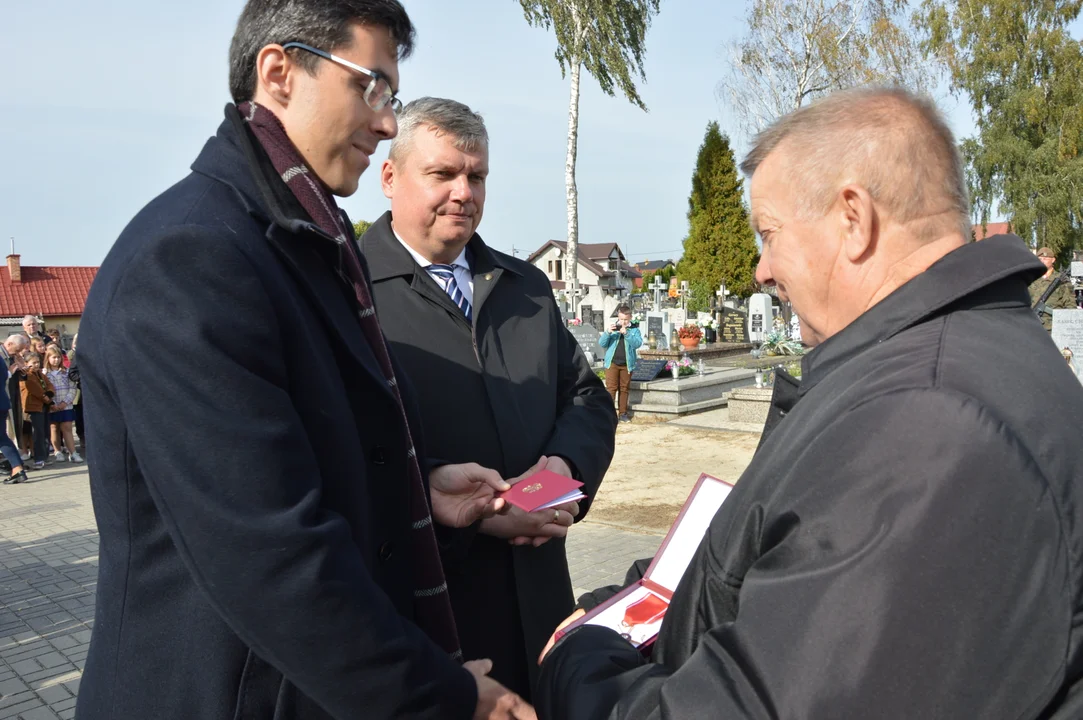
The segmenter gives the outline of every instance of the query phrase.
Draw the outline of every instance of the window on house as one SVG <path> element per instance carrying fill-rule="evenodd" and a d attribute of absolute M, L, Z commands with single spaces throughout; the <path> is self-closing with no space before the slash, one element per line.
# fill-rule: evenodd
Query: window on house
<path fill-rule="evenodd" d="M 563 280 L 563 262 L 559 260 L 556 263 L 556 280 Z"/>

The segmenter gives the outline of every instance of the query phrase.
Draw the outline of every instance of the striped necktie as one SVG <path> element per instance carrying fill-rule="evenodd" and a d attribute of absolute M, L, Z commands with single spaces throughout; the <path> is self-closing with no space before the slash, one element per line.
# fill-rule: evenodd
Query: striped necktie
<path fill-rule="evenodd" d="M 433 277 L 442 285 L 445 291 L 462 312 L 468 321 L 472 323 L 472 310 L 469 302 L 460 289 L 455 279 L 453 265 L 431 264 L 426 268 Z"/>

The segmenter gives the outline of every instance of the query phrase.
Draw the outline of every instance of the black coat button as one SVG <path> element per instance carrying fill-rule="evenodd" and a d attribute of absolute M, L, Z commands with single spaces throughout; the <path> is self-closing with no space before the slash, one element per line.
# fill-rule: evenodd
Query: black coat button
<path fill-rule="evenodd" d="M 387 451 L 381 446 L 377 446 L 372 449 L 371 455 L 372 463 L 375 465 L 384 465 L 387 460 Z"/>
<path fill-rule="evenodd" d="M 379 549 L 379 557 L 381 561 L 387 561 L 393 556 L 393 544 L 389 541 L 382 544 Z"/>

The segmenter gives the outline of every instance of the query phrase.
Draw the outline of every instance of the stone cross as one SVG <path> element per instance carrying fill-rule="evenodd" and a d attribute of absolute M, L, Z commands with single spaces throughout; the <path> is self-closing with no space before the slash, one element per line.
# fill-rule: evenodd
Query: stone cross
<path fill-rule="evenodd" d="M 729 293 L 724 282 L 722 282 L 718 291 L 714 294 L 719 298 L 718 302 L 718 306 L 720 309 L 725 307 L 724 303 Z"/>
<path fill-rule="evenodd" d="M 567 289 L 567 295 L 569 298 L 570 309 L 574 316 L 578 314 L 579 299 L 582 297 L 582 289 L 579 284 L 578 279 L 577 278 L 569 283 Z"/>
<path fill-rule="evenodd" d="M 681 288 L 680 292 L 681 300 L 681 305 L 682 309 L 686 309 L 686 305 L 687 299 L 692 294 L 690 290 L 688 281 L 681 281 Z"/>
<path fill-rule="evenodd" d="M 656 274 L 654 280 L 648 287 L 649 289 L 653 290 L 653 310 L 657 313 L 660 309 L 661 303 L 660 296 L 660 292 L 667 287 Z"/>

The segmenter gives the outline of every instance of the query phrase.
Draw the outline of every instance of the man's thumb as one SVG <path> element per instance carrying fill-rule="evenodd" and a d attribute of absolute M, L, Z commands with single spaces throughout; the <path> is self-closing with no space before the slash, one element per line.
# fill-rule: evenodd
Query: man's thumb
<path fill-rule="evenodd" d="M 477 678 L 486 676 L 492 670 L 492 661 L 488 659 L 481 659 L 464 662 L 464 667 Z"/>

